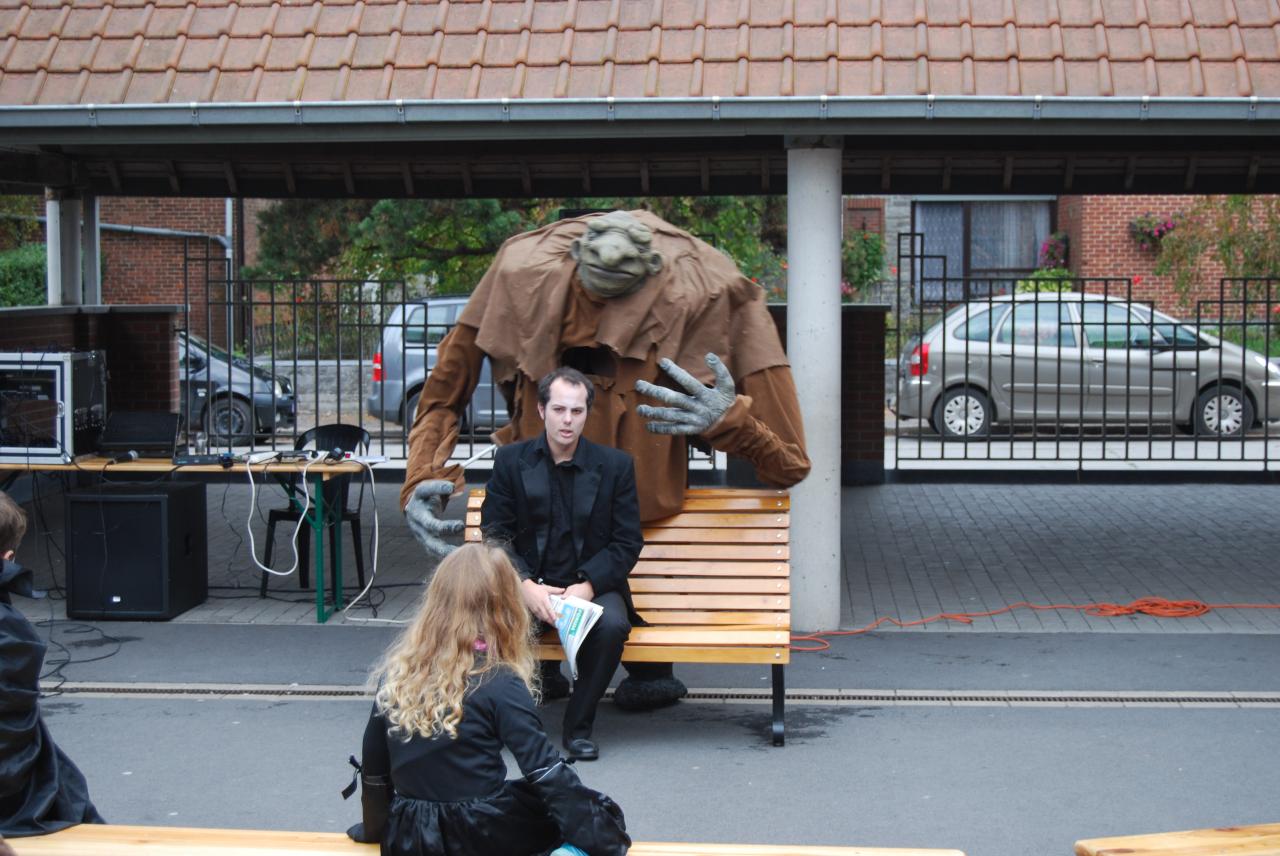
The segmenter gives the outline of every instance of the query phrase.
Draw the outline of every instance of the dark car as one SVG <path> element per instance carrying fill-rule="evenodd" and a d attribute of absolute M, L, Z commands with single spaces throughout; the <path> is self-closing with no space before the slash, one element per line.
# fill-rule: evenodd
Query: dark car
<path fill-rule="evenodd" d="M 179 331 L 176 338 L 182 403 L 182 416 L 191 431 L 206 431 L 211 444 L 246 444 L 256 437 L 270 436 L 280 429 L 289 430 L 295 425 L 296 405 L 293 385 L 288 378 L 272 374 L 242 357 L 234 356 L 194 335 Z"/>

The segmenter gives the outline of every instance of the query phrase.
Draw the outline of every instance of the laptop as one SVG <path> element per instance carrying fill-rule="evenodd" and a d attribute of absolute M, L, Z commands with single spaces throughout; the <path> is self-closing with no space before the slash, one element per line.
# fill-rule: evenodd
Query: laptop
<path fill-rule="evenodd" d="M 180 416 L 176 413 L 144 411 L 112 411 L 108 415 L 105 427 L 98 444 L 99 451 L 105 455 L 114 455 L 136 451 L 140 457 L 171 459 L 176 451 Z"/>

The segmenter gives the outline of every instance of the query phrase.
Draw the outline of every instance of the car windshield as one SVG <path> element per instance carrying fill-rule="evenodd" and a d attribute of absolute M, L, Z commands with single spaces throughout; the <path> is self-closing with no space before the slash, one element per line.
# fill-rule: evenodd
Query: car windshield
<path fill-rule="evenodd" d="M 215 359 L 227 362 L 230 358 L 227 352 L 219 347 L 210 344 L 194 334 L 186 333 L 186 338 L 190 341 L 191 350 L 205 353 L 210 355 Z M 180 356 L 185 356 L 185 348 L 180 341 L 180 348 L 183 352 Z"/>

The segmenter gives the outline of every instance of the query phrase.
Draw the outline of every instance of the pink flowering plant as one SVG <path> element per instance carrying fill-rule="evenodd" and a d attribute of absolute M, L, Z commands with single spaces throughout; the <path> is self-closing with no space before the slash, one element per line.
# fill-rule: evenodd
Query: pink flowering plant
<path fill-rule="evenodd" d="M 1129 234 L 1137 243 L 1140 249 L 1145 250 L 1158 249 L 1163 238 L 1175 229 L 1178 224 L 1177 215 L 1163 216 L 1158 216 L 1150 212 L 1146 212 L 1129 222 Z"/>
<path fill-rule="evenodd" d="M 1063 231 L 1057 231 L 1047 237 L 1040 246 L 1038 255 L 1037 268 L 1042 269 L 1063 269 L 1067 267 L 1069 247 L 1069 235 Z"/>

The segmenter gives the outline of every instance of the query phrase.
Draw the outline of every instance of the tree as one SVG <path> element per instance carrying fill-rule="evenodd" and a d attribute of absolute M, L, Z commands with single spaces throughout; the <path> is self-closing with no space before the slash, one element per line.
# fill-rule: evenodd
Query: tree
<path fill-rule="evenodd" d="M 1161 237 L 1155 272 L 1172 276 L 1174 286 L 1184 305 L 1189 301 L 1193 288 L 1200 281 L 1206 260 L 1219 262 L 1227 279 L 1280 276 L 1280 197 L 1233 195 L 1200 197 L 1186 212 L 1174 218 L 1174 228 Z"/>

